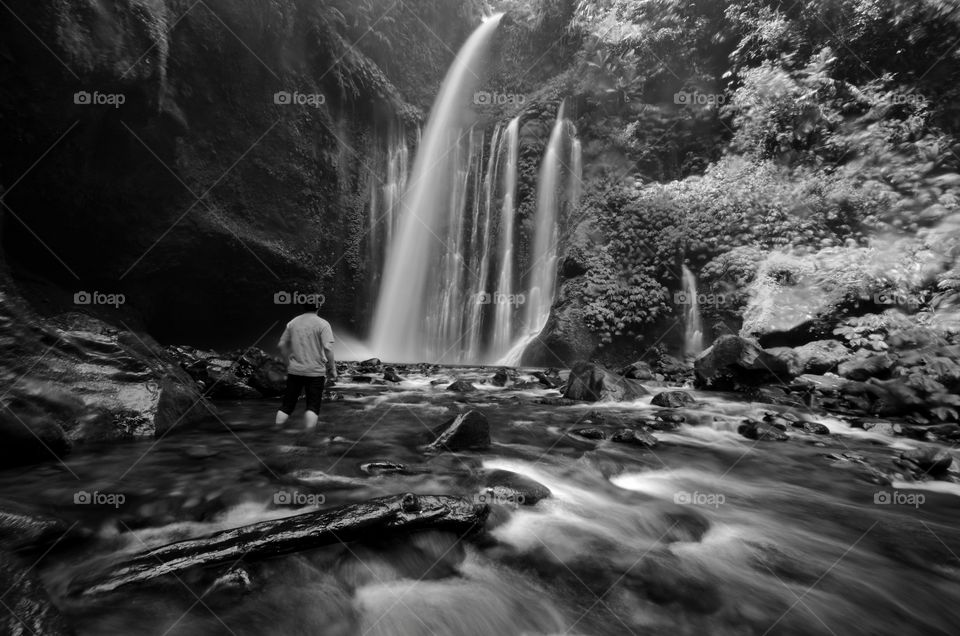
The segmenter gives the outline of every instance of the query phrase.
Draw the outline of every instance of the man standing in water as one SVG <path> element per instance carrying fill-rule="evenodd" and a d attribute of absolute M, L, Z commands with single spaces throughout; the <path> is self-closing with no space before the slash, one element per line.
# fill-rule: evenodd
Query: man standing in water
<path fill-rule="evenodd" d="M 302 391 L 306 396 L 306 429 L 316 428 L 326 379 L 335 380 L 337 375 L 333 350 L 334 338 L 331 325 L 318 314 L 324 299 L 322 295 L 295 293 L 293 301 L 303 312 L 287 324 L 279 343 L 282 355 L 287 364 L 286 388 L 281 407 L 276 416 L 276 426 L 284 425 L 294 410 Z"/>

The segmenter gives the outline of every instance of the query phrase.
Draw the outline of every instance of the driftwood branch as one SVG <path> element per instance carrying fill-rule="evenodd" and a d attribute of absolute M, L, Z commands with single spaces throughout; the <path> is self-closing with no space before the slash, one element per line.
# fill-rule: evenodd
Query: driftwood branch
<path fill-rule="evenodd" d="M 104 570 L 77 579 L 70 585 L 70 595 L 91 595 L 107 593 L 127 585 L 145 582 L 165 575 L 178 574 L 195 567 L 206 567 L 232 563 L 242 560 L 252 561 L 342 542 L 353 541 L 429 528 L 450 530 L 459 534 L 468 533 L 481 527 L 488 513 L 487 505 L 476 505 L 464 499 L 450 496 L 420 496 L 408 494 L 380 498 L 327 510 L 306 513 L 281 519 L 261 522 L 159 547 L 135 555 Z"/>

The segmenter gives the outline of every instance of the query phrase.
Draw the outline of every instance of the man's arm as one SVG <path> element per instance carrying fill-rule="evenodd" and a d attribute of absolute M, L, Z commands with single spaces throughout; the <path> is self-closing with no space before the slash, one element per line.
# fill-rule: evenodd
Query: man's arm
<path fill-rule="evenodd" d="M 328 380 L 337 380 L 337 372 L 334 353 L 333 349 L 334 341 L 333 333 L 331 328 L 328 326 L 321 330 L 321 343 L 326 361 L 326 371 Z"/>
<path fill-rule="evenodd" d="M 289 362 L 291 352 L 290 349 L 290 339 L 289 328 L 284 330 L 278 345 L 282 358 L 282 359 L 285 364 Z"/>

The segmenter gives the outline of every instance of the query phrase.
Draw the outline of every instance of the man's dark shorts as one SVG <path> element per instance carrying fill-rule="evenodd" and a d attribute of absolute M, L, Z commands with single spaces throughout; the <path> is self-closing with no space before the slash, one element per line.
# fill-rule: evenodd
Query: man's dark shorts
<path fill-rule="evenodd" d="M 325 377 L 310 377 L 288 374 L 284 396 L 280 410 L 289 415 L 293 413 L 300 395 L 305 391 L 306 397 L 306 410 L 319 414 L 325 383 Z"/>

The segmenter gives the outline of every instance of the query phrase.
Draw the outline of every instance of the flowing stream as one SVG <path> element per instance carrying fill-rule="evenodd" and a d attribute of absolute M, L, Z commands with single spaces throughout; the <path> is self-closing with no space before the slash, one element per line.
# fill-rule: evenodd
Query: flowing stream
<path fill-rule="evenodd" d="M 270 430 L 275 405 L 268 401 L 220 404 L 222 420 L 202 430 L 157 440 L 78 448 L 63 465 L 46 464 L 0 474 L 4 496 L 39 510 L 52 509 L 94 532 L 94 538 L 46 557 L 38 572 L 81 636 L 325 634 L 475 635 L 494 634 L 955 634 L 960 615 L 960 532 L 953 523 L 960 511 L 960 488 L 948 482 L 878 484 L 870 465 L 896 473 L 893 461 L 905 442 L 856 429 L 838 418 L 818 417 L 832 431 L 828 437 L 792 432 L 789 442 L 753 442 L 735 433 L 739 420 L 777 408 L 695 393 L 700 403 L 683 411 L 686 422 L 675 431 L 654 433 L 661 444 L 652 450 L 568 434 L 588 419 L 652 417 L 661 411 L 646 398 L 630 404 L 555 406 L 535 401 L 558 393 L 544 389 L 497 388 L 485 383 L 466 398 L 443 388 L 455 376 L 486 378 L 490 371 L 450 368 L 432 376 L 411 375 L 395 387 L 341 384 L 345 399 L 324 405 L 319 433 Z M 62 595 L 71 579 L 125 553 L 305 510 L 275 503 L 278 491 L 323 499 L 320 508 L 396 493 L 474 495 L 489 470 L 508 470 L 548 486 L 553 495 L 532 506 L 494 505 L 485 535 L 469 540 L 434 531 L 372 543 L 340 545 L 247 565 L 253 588 L 244 594 L 203 592 L 209 580 L 197 574 L 99 599 L 71 600 Z M 492 447 L 486 451 L 429 455 L 420 450 L 429 429 L 467 407 L 482 410 L 491 422 Z M 376 459 L 405 463 L 415 474 L 367 476 L 359 465 Z M 123 493 L 123 505 L 73 505 L 74 492 Z"/>

